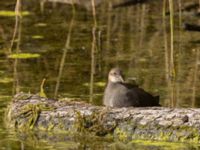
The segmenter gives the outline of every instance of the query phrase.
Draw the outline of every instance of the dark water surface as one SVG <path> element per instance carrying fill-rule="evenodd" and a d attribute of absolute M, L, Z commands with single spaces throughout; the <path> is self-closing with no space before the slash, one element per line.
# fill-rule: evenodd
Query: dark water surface
<path fill-rule="evenodd" d="M 3 117 L 6 107 L 14 94 L 20 91 L 35 93 L 39 93 L 42 80 L 46 78 L 44 89 L 47 96 L 61 98 L 66 97 L 79 98 L 86 101 L 93 98 L 93 103 L 100 105 L 108 71 L 114 66 L 118 66 L 122 68 L 126 77 L 131 79 L 148 91 L 155 95 L 160 95 L 162 106 L 170 106 L 172 102 L 175 107 L 198 107 L 200 103 L 199 65 L 200 33 L 182 30 L 183 24 L 185 22 L 194 24 L 199 21 L 199 17 L 195 16 L 195 10 L 186 11 L 182 11 L 180 21 L 178 10 L 178 3 L 174 5 L 175 12 L 174 51 L 173 55 L 174 63 L 174 67 L 170 67 L 170 63 L 172 59 L 170 49 L 170 38 L 169 15 L 166 16 L 166 29 L 163 25 L 162 11 L 163 1 L 152 1 L 148 3 L 137 5 L 115 5 L 120 3 L 120 0 L 106 1 L 102 1 L 97 8 L 96 49 L 94 53 L 94 61 L 93 65 L 95 69 L 93 73 L 94 80 L 92 91 L 91 88 L 91 50 L 93 38 L 92 33 L 92 29 L 94 25 L 92 13 L 89 5 L 76 5 L 73 13 L 73 6 L 62 3 L 57 4 L 49 2 L 43 3 L 39 1 L 31 0 L 22 0 L 22 9 L 25 13 L 18 22 L 16 37 L 12 49 L 12 53 L 31 53 L 40 54 L 40 58 L 18 59 L 13 59 L 8 57 L 16 21 L 13 12 L 15 8 L 15 0 L 0 0 L 0 64 L 0 109 L 1 120 L 0 127 L 0 149 L 105 149 L 153 149 L 157 150 L 166 149 L 199 149 L 198 146 L 178 143 L 135 142 L 125 145 L 118 143 L 114 143 L 110 140 L 90 137 L 72 137 L 61 134 L 56 135 L 64 138 L 58 139 L 51 135 L 38 135 L 38 133 L 31 133 L 25 136 L 5 128 L 3 124 Z M 183 0 L 183 7 L 197 1 L 193 0 L 189 1 Z"/>

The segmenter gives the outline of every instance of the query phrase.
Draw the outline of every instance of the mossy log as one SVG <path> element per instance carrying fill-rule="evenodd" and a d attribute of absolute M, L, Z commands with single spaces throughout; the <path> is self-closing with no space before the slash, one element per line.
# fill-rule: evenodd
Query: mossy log
<path fill-rule="evenodd" d="M 99 136 L 104 136 L 108 135 L 116 139 L 127 142 L 137 139 L 148 140 L 171 141 L 178 142 L 189 142 L 200 143 L 200 109 L 190 108 L 174 108 L 152 107 L 135 108 L 131 107 L 127 108 L 106 108 L 102 106 L 96 106 L 82 102 L 70 101 L 62 101 L 45 98 L 35 95 L 20 93 L 15 95 L 11 103 L 8 108 L 5 119 L 7 124 L 10 127 L 20 130 L 36 130 L 34 129 L 45 131 L 67 131 L 67 133 L 86 133 Z"/>

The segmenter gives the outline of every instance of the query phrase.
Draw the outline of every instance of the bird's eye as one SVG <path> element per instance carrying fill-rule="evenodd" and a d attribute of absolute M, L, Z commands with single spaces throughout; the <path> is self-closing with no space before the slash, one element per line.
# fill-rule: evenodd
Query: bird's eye
<path fill-rule="evenodd" d="M 115 73 L 114 71 L 113 75 L 117 75 L 116 71 Z"/>

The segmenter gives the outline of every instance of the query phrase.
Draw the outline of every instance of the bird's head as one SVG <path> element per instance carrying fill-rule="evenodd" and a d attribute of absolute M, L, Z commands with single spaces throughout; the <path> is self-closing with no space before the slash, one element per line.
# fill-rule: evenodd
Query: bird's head
<path fill-rule="evenodd" d="M 110 70 L 108 77 L 109 82 L 116 83 L 123 83 L 124 81 L 123 77 L 122 72 L 119 68 L 114 68 Z"/>

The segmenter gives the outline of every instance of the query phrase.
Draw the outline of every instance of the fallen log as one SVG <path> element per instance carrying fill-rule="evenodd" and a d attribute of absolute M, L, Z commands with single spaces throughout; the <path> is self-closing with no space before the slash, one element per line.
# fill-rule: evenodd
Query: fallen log
<path fill-rule="evenodd" d="M 185 142 L 200 143 L 200 109 L 190 108 L 174 108 L 154 107 L 132 108 L 134 107 L 124 108 L 106 108 L 102 106 L 96 106 L 82 102 L 72 101 L 62 101 L 45 98 L 36 95 L 20 93 L 13 97 L 11 104 L 8 107 L 5 119 L 6 126 L 22 131 L 30 130 L 51 131 L 65 131 L 69 133 L 87 133 L 92 135 L 103 136 L 109 135 L 118 140 L 128 142 L 136 139 L 139 140 L 155 140 L 164 141 Z"/>

